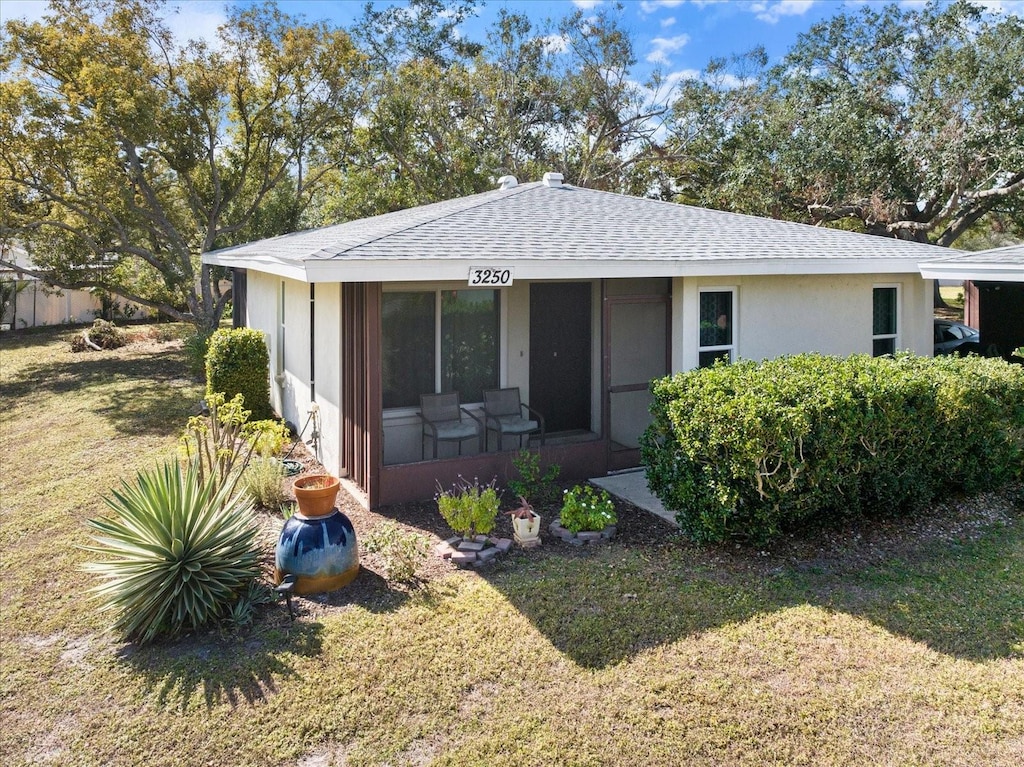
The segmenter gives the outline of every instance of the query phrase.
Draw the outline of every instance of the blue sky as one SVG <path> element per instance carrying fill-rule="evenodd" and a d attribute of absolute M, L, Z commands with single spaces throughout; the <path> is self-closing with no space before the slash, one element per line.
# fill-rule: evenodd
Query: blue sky
<path fill-rule="evenodd" d="M 881 0 L 624 0 L 623 23 L 632 34 L 639 63 L 635 75 L 640 79 L 649 67 L 659 66 L 666 75 L 694 77 L 712 57 L 743 53 L 757 45 L 763 45 L 774 62 L 793 45 L 800 33 L 806 31 L 815 23 L 844 11 L 854 10 L 867 2 L 882 5 Z M 483 39 L 484 31 L 496 18 L 500 9 L 524 13 L 539 22 L 549 17 L 561 18 L 577 8 L 589 13 L 603 5 L 611 5 L 614 0 L 488 0 L 479 11 L 479 17 L 465 25 L 465 34 L 474 39 Z M 182 0 L 176 3 L 177 11 L 169 20 L 178 35 L 212 37 L 215 29 L 224 19 L 224 0 Z M 303 15 L 310 20 L 325 19 L 347 27 L 361 14 L 364 0 L 278 0 L 282 9 L 293 15 Z M 4 18 L 15 16 L 40 18 L 47 4 L 41 0 L 1 0 L 0 15 Z M 996 11 L 1024 14 L 1024 0 L 981 0 L 980 4 Z M 898 0 L 902 6 L 923 6 L 923 0 Z"/>

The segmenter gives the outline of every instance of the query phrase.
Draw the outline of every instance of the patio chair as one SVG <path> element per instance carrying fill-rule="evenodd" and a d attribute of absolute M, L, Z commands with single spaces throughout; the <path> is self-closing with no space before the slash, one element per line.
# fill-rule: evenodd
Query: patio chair
<path fill-rule="evenodd" d="M 541 446 L 545 442 L 545 425 L 544 418 L 540 413 L 521 401 L 519 387 L 497 389 L 483 391 L 484 403 L 485 445 L 489 440 L 489 432 L 494 431 L 498 438 L 498 450 L 502 450 L 503 436 L 508 435 L 515 435 L 519 437 L 521 448 L 523 435 L 527 436 L 527 445 L 531 434 L 539 432 Z"/>
<path fill-rule="evenodd" d="M 420 394 L 420 416 L 422 423 L 421 455 L 425 460 L 425 440 L 429 439 L 432 444 L 432 457 L 437 459 L 439 442 L 457 442 L 460 456 L 462 441 L 473 438 L 480 439 L 479 420 L 465 408 L 461 406 L 458 392 L 437 394 Z M 463 415 L 469 416 L 470 421 L 464 420 Z"/>

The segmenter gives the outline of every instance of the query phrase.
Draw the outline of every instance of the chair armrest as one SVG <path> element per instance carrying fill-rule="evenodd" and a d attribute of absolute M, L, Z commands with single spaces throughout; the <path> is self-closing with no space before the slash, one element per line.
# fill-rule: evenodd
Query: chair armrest
<path fill-rule="evenodd" d="M 525 403 L 521 403 L 521 407 L 527 411 L 527 414 L 532 415 L 536 421 L 537 420 L 541 430 L 544 431 L 544 418 L 542 414 Z"/>
<path fill-rule="evenodd" d="M 477 423 L 481 426 L 485 426 L 484 421 L 464 406 L 460 406 L 461 411 L 467 415 L 471 418 Z"/>

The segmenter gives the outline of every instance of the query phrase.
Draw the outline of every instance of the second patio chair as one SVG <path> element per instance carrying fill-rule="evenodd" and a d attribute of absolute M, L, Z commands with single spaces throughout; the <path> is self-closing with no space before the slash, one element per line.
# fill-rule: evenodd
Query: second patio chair
<path fill-rule="evenodd" d="M 519 387 L 511 387 L 484 391 L 484 403 L 485 445 L 489 444 L 489 434 L 492 430 L 497 434 L 498 450 L 502 450 L 502 440 L 505 435 L 516 435 L 519 439 L 521 448 L 523 435 L 527 436 L 527 445 L 531 434 L 539 432 L 541 446 L 545 442 L 545 427 L 543 415 L 526 404 L 521 402 Z"/>

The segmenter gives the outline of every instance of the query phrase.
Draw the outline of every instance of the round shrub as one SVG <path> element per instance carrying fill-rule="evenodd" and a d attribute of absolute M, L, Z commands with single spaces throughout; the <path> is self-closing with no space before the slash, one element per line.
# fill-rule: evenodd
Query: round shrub
<path fill-rule="evenodd" d="M 735 537 L 764 541 L 807 520 L 911 511 L 953 488 L 973 491 L 994 486 L 1020 475 L 1024 448 L 1024 373 L 1000 360 L 949 357 L 936 360 L 899 354 L 894 358 L 851 357 L 843 358 L 804 354 L 759 363 L 745 362 L 692 371 L 654 382 L 653 421 L 640 442 L 650 487 L 675 514 L 684 532 L 696 540 L 719 541 Z"/>
<path fill-rule="evenodd" d="M 206 356 L 207 394 L 223 393 L 228 400 L 241 393 L 244 405 L 251 413 L 251 420 L 271 419 L 273 415 L 270 404 L 269 369 L 269 355 L 263 333 L 251 328 L 218 329 L 210 338 Z"/>

